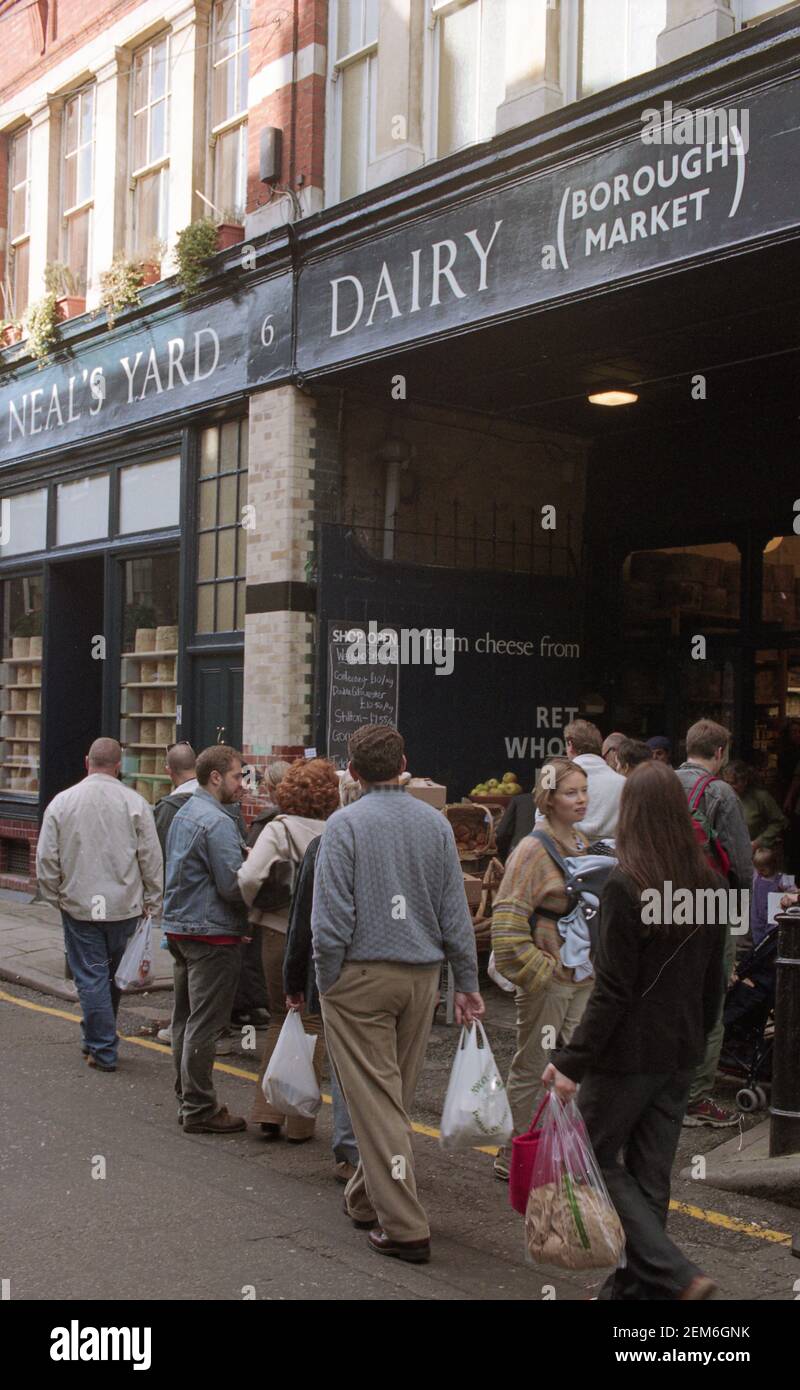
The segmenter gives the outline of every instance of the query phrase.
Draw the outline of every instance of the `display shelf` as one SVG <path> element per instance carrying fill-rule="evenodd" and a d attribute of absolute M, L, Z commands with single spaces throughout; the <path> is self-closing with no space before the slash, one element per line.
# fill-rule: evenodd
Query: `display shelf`
<path fill-rule="evenodd" d="M 178 649 L 170 649 L 168 650 L 145 652 L 136 652 L 128 651 L 120 653 L 122 658 L 138 660 L 158 660 L 178 656 Z"/>

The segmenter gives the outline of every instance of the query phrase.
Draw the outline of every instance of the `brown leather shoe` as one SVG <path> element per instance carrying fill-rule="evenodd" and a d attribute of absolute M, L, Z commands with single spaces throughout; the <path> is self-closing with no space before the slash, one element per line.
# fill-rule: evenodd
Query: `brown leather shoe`
<path fill-rule="evenodd" d="M 376 1217 L 368 1220 L 359 1220 L 351 1216 L 347 1204 L 346 1197 L 343 1197 L 342 1205 L 342 1209 L 344 1213 L 352 1222 L 355 1228 L 359 1230 L 372 1231 L 378 1226 L 378 1221 Z"/>
<path fill-rule="evenodd" d="M 369 1246 L 378 1253 L 400 1259 L 407 1262 L 421 1263 L 430 1261 L 431 1249 L 429 1238 L 408 1242 L 402 1242 L 394 1240 L 385 1233 L 382 1228 L 378 1227 L 370 1232 L 368 1239 Z"/>
<path fill-rule="evenodd" d="M 193 1123 L 184 1123 L 183 1127 L 184 1133 L 192 1134 L 196 1133 L 227 1134 L 246 1130 L 246 1122 L 244 1118 L 231 1115 L 225 1105 L 209 1119 Z"/>
<path fill-rule="evenodd" d="M 678 1301 L 699 1301 L 707 1299 L 716 1291 L 717 1285 L 707 1276 L 701 1274 L 694 1277 L 690 1283 L 678 1296 Z"/>

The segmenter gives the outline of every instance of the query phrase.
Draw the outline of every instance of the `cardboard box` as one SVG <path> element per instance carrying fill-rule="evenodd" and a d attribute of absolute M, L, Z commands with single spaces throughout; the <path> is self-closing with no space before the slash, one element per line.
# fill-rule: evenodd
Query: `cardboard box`
<path fill-rule="evenodd" d="M 412 795 L 428 803 L 436 809 L 443 810 L 447 801 L 446 787 L 427 778 L 417 777 L 412 777 L 406 785 L 406 790 Z"/>
<path fill-rule="evenodd" d="M 482 881 L 479 876 L 465 873 L 463 875 L 465 892 L 470 912 L 474 915 L 480 904 L 482 892 Z"/>

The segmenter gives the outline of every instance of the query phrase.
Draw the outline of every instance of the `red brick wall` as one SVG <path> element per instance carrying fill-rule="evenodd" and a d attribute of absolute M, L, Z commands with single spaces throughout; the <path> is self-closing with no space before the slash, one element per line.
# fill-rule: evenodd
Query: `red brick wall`
<path fill-rule="evenodd" d="M 293 94 L 291 81 L 251 109 L 248 132 L 248 212 L 273 200 L 270 190 L 260 183 L 258 175 L 260 131 L 267 125 L 279 127 L 283 131 L 280 187 L 290 186 L 297 195 L 304 186 L 323 187 L 324 159 L 325 76 L 315 74 L 299 81 Z M 298 51 L 316 43 L 327 49 L 328 27 L 328 0 L 301 0 L 287 4 L 285 0 L 253 0 L 250 70 L 252 76 L 269 64 L 293 51 L 296 13 Z"/>
<path fill-rule="evenodd" d="M 7 852 L 5 846 L 0 843 L 0 888 L 35 891 L 36 885 L 35 859 L 38 830 L 36 823 L 28 820 L 2 818 L 0 822 L 0 841 L 11 840 L 23 841 L 28 846 L 28 877 L 19 876 L 8 873 Z"/>
<path fill-rule="evenodd" d="M 31 82 L 127 13 L 137 7 L 139 0 L 88 0 L 45 0 L 30 5 L 27 0 L 17 0 L 16 4 L 0 9 L 2 41 L 0 45 L 0 103 L 5 106 L 15 91 Z M 44 41 L 42 20 L 46 17 L 46 34 Z"/>

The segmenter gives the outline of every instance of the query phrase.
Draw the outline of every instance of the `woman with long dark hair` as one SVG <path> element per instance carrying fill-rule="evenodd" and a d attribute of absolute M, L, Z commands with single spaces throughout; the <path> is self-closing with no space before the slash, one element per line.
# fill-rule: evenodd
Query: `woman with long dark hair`
<path fill-rule="evenodd" d="M 696 839 L 682 786 L 669 766 L 649 761 L 632 770 L 622 794 L 616 844 L 618 862 L 602 894 L 599 939 L 594 961 L 596 983 L 581 1022 L 570 1042 L 556 1052 L 541 1079 L 567 1101 L 580 1083 L 579 1105 L 599 1164 L 626 1234 L 626 1264 L 610 1277 L 601 1296 L 627 1300 L 658 1299 L 696 1300 L 709 1297 L 715 1286 L 674 1244 L 666 1232 L 671 1172 L 694 1069 L 704 1056 L 705 1039 L 715 1020 L 723 984 L 723 950 L 727 917 L 727 885 L 710 867 Z"/>

